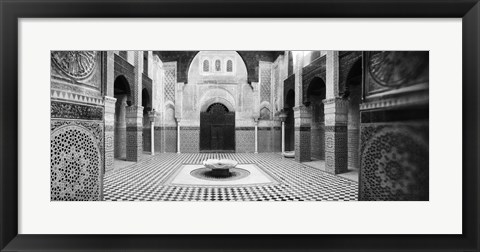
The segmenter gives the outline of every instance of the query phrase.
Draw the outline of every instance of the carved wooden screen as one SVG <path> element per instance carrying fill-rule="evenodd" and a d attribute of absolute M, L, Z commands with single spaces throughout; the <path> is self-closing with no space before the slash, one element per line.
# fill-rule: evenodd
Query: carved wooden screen
<path fill-rule="evenodd" d="M 200 151 L 235 151 L 235 112 L 229 112 L 225 106 L 219 103 L 215 103 L 208 108 L 206 112 L 201 112 L 200 117 Z"/>

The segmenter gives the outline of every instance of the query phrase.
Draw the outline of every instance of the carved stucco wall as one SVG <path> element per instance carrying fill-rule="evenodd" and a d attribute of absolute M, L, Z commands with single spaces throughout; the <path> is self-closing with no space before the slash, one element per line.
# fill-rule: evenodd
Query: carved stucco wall
<path fill-rule="evenodd" d="M 364 73 L 365 81 L 363 88 L 366 96 L 364 101 L 360 106 L 361 116 L 360 165 L 361 163 L 359 186 L 360 184 L 359 200 L 429 200 L 429 128 L 428 89 L 429 83 L 428 76 L 429 52 L 370 52 L 366 53 Z M 415 85 L 416 92 L 404 92 L 405 89 L 409 89 Z"/>
<path fill-rule="evenodd" d="M 55 201 L 102 200 L 102 181 L 104 162 L 104 144 L 110 146 L 114 143 L 104 143 L 104 111 L 102 93 L 102 70 L 101 61 L 102 53 L 95 51 L 51 51 L 51 58 L 51 196 L 51 200 Z"/>
<path fill-rule="evenodd" d="M 188 84 L 183 85 L 182 94 L 182 126 L 199 126 L 200 112 L 202 108 L 205 108 L 212 103 L 219 102 L 227 106 L 231 110 L 235 111 L 237 120 L 251 120 L 251 114 L 253 110 L 253 104 L 250 99 L 253 93 L 252 89 L 247 82 L 247 73 L 245 65 L 243 61 L 235 51 L 203 51 L 198 53 L 192 61 L 188 73 Z M 228 60 L 233 60 L 233 72 L 227 72 L 225 67 Z M 204 72 L 202 63 L 206 60 L 210 61 L 210 67 L 209 72 Z M 216 60 L 221 62 L 222 70 L 218 72 L 213 68 Z"/>
<path fill-rule="evenodd" d="M 157 144 L 156 150 L 165 151 L 167 146 L 176 146 L 176 128 L 178 120 L 181 128 L 189 131 L 188 137 L 180 130 L 180 141 L 181 149 L 192 151 L 197 147 L 188 145 L 197 141 L 186 142 L 181 140 L 189 139 L 196 135 L 195 131 L 199 130 L 200 124 L 200 111 L 212 103 L 219 102 L 225 105 L 235 112 L 236 126 L 239 130 L 253 132 L 254 126 L 253 114 L 259 114 L 261 105 L 259 100 L 261 85 L 263 83 L 264 96 L 263 111 L 269 115 L 270 120 L 274 120 L 275 113 L 281 108 L 283 88 L 281 84 L 283 82 L 282 77 L 287 74 L 283 72 L 283 57 L 279 57 L 275 62 L 276 70 L 273 70 L 273 63 L 267 61 L 263 63 L 267 68 L 261 68 L 260 63 L 261 58 L 249 57 L 251 65 L 256 58 L 256 71 L 259 75 L 255 78 L 260 82 L 248 83 L 249 74 L 243 57 L 234 51 L 203 51 L 195 54 L 191 60 L 179 56 L 191 55 L 186 52 L 155 52 L 160 56 L 157 61 L 161 63 L 163 78 L 160 84 L 162 92 L 158 103 L 163 106 L 156 106 L 158 114 L 155 130 L 156 139 L 160 138 L 161 144 Z M 280 149 L 273 146 L 280 146 L 280 137 L 274 127 L 280 128 L 280 123 L 270 125 L 268 140 L 271 139 L 267 149 Z M 253 151 L 254 144 L 250 141 L 251 147 L 240 147 L 241 150 Z M 230 59 L 233 63 L 232 71 L 227 71 L 227 64 Z M 208 72 L 203 70 L 203 63 L 206 59 L 208 63 Z M 220 71 L 216 71 L 216 62 L 220 61 Z M 187 72 L 184 68 L 185 64 L 189 66 Z M 183 76 L 184 71 L 189 73 Z M 253 87 L 259 88 L 256 92 Z M 261 75 L 263 69 L 263 81 Z M 276 106 L 272 105 L 274 100 Z M 162 63 L 161 58 L 165 59 Z"/>

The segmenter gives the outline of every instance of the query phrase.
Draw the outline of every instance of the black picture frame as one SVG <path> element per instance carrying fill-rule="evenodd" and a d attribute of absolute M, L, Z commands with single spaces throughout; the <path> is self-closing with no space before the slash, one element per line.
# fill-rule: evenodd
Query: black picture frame
<path fill-rule="evenodd" d="M 1 251 L 147 251 L 332 251 L 479 251 L 479 191 L 478 146 L 479 96 L 479 30 L 480 6 L 477 0 L 337 0 L 256 0 L 175 0 L 147 0 L 139 1 L 131 0 L 115 1 L 67 0 L 62 1 L 54 0 L 0 0 L 1 33 L 0 44 L 1 65 L 0 72 L 1 79 L 0 92 L 0 137 L 1 141 L 0 166 L 0 247 Z M 152 17 L 260 17 L 264 18 L 283 17 L 360 17 L 381 18 L 385 17 L 406 18 L 462 18 L 463 104 L 463 164 L 462 168 L 463 184 L 463 235 L 457 235 L 18 235 L 18 177 L 17 173 L 18 157 L 18 50 L 18 18 L 53 18 L 55 17 L 84 17 L 88 18 L 107 17 L 111 18 Z M 458 169 L 461 167 L 451 167 L 448 169 Z"/>

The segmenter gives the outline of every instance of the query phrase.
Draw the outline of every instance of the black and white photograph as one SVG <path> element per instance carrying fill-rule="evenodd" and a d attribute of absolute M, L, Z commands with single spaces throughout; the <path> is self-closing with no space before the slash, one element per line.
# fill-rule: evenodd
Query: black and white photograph
<path fill-rule="evenodd" d="M 0 251 L 221 251 L 256 252 L 279 251 L 384 251 L 399 252 L 424 251 L 479 252 L 479 200 L 480 30 L 480 0 L 422 0 L 402 1 L 380 0 L 260 0 L 256 1 L 82 0 L 0 0 L 0 143 Z"/>
<path fill-rule="evenodd" d="M 50 201 L 186 201 L 190 202 L 273 201 L 429 201 L 429 51 L 334 51 L 330 50 L 296 51 L 230 51 L 220 50 L 198 51 L 127 50 L 123 51 L 73 51 L 57 50 L 50 53 Z"/>

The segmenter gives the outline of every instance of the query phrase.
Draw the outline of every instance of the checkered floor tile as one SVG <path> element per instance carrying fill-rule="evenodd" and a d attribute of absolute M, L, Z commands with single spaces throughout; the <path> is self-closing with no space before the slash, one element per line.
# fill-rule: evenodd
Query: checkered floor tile
<path fill-rule="evenodd" d="M 347 201 L 358 200 L 358 183 L 325 172 L 302 164 L 290 159 L 286 159 L 275 153 L 252 154 L 248 153 L 193 153 L 189 154 L 163 153 L 145 159 L 133 165 L 106 174 L 104 184 L 104 200 L 109 201 L 329 201 Z M 184 164 L 201 164 L 205 160 L 210 158 L 225 159 L 232 159 L 245 164 L 255 163 L 277 179 L 280 183 L 274 185 L 213 187 L 209 186 L 177 186 L 164 184 L 168 177 Z"/>

